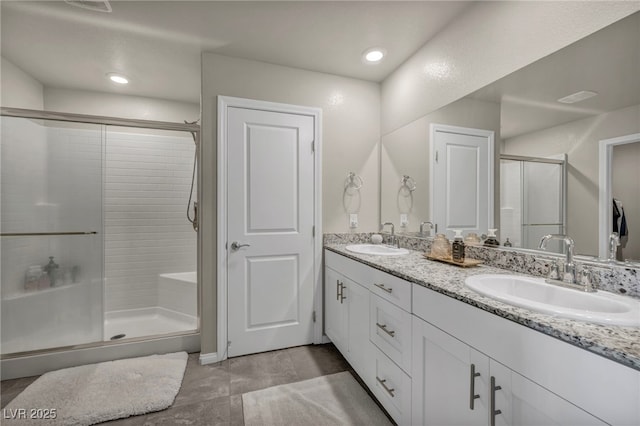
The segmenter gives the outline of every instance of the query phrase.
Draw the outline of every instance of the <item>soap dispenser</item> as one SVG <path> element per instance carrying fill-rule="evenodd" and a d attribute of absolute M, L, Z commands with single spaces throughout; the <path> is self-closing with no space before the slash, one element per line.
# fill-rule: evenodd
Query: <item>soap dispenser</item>
<path fill-rule="evenodd" d="M 499 242 L 496 237 L 496 233 L 497 229 L 488 229 L 488 234 L 487 238 L 484 242 L 484 246 L 492 247 L 496 247 L 499 246 Z"/>
<path fill-rule="evenodd" d="M 462 230 L 453 230 L 455 234 L 454 240 L 452 244 L 452 260 L 457 263 L 464 263 L 465 255 L 465 246 L 462 235 Z"/>

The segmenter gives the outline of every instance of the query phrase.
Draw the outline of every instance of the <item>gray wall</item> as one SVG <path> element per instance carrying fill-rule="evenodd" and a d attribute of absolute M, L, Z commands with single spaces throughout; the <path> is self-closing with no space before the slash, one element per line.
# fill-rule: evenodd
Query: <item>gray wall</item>
<path fill-rule="evenodd" d="M 7 59 L 2 56 L 0 68 L 1 83 L 0 98 L 0 106 L 7 107 L 20 108 L 42 110 L 44 103 L 43 85 L 39 82 Z"/>

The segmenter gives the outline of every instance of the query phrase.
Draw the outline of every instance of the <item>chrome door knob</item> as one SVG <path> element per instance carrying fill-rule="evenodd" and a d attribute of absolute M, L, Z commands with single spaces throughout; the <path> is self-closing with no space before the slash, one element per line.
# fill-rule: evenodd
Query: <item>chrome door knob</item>
<path fill-rule="evenodd" d="M 231 249 L 232 251 L 236 251 L 243 247 L 248 247 L 251 245 L 249 244 L 239 244 L 238 242 L 234 241 L 231 245 Z"/>

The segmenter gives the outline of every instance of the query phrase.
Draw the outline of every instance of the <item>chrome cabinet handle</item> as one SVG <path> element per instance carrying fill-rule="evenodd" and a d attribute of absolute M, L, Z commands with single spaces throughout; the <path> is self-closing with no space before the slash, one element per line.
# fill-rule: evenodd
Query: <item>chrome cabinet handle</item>
<path fill-rule="evenodd" d="M 336 300 L 340 300 L 340 284 L 339 280 L 336 280 Z"/>
<path fill-rule="evenodd" d="M 480 373 L 475 371 L 475 364 L 471 364 L 470 367 L 470 409 L 474 411 L 474 403 L 476 398 L 477 400 L 480 396 L 477 394 L 475 394 L 475 378 L 481 375 L 480 374 Z"/>
<path fill-rule="evenodd" d="M 387 380 L 385 378 L 384 380 L 379 378 L 380 377 L 376 376 L 376 379 L 384 389 L 391 397 L 395 397 L 394 393 L 395 391 L 395 389 L 387 387 L 387 385 L 385 384 Z"/>
<path fill-rule="evenodd" d="M 374 287 L 375 286 L 379 288 L 388 293 L 392 293 L 392 288 L 387 288 L 382 284 L 374 283 Z"/>
<path fill-rule="evenodd" d="M 231 249 L 232 251 L 236 251 L 243 247 L 248 247 L 251 245 L 249 244 L 239 244 L 239 243 L 235 241 L 231 243 Z"/>
<path fill-rule="evenodd" d="M 348 298 L 344 295 L 344 291 L 345 287 L 343 282 L 341 282 L 340 285 L 341 290 L 340 291 L 340 303 L 342 304 L 344 300 L 344 299 Z"/>
<path fill-rule="evenodd" d="M 502 414 L 501 410 L 495 410 L 495 391 L 502 389 L 501 386 L 495 384 L 495 377 L 491 375 L 490 382 L 491 393 L 490 404 L 490 413 L 491 423 L 490 421 L 491 426 L 495 426 L 496 423 L 495 420 L 496 415 Z"/>
<path fill-rule="evenodd" d="M 377 327 L 379 328 L 392 337 L 394 337 L 395 333 L 395 331 L 388 330 L 386 324 L 381 324 L 376 322 Z"/>

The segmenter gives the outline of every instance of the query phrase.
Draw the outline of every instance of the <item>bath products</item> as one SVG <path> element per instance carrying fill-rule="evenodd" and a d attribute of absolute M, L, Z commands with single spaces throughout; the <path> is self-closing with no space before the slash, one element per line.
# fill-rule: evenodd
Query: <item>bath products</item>
<path fill-rule="evenodd" d="M 454 230 L 455 234 L 454 240 L 452 244 L 452 261 L 459 263 L 463 263 L 465 258 L 465 246 L 462 235 L 462 230 Z"/>
<path fill-rule="evenodd" d="M 451 246 L 449 241 L 444 234 L 437 234 L 432 243 L 431 248 L 430 254 L 432 257 L 444 259 L 451 259 Z"/>
<path fill-rule="evenodd" d="M 503 245 L 505 246 L 503 247 L 512 247 L 512 243 L 510 241 L 508 237 L 507 236 L 506 240 Z"/>
<path fill-rule="evenodd" d="M 373 234 L 371 237 L 371 242 L 374 244 L 378 244 L 382 243 L 383 239 L 383 237 L 379 234 Z"/>
<path fill-rule="evenodd" d="M 497 229 L 488 229 L 488 234 L 487 238 L 484 242 L 484 246 L 492 247 L 496 247 L 499 246 L 499 242 L 496 237 L 496 233 Z"/>

